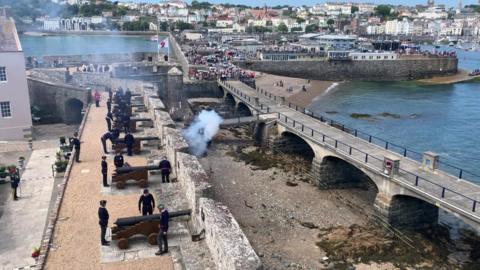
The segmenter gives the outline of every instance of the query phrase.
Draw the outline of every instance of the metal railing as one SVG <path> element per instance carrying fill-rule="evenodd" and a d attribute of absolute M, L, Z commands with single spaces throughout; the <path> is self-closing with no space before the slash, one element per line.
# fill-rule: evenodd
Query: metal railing
<path fill-rule="evenodd" d="M 346 143 L 325 134 L 306 125 L 300 121 L 294 119 L 280 112 L 276 112 L 278 121 L 282 124 L 297 131 L 313 140 L 347 156 L 370 167 L 378 172 L 384 174 L 383 169 L 383 164 L 384 160 L 380 159 Z M 435 198 L 442 200 L 447 200 L 454 205 L 462 210 L 467 209 L 471 212 L 476 212 L 478 201 L 474 198 L 462 194 L 454 190 L 436 183 L 434 181 L 427 179 L 412 172 L 405 170 L 400 167 L 398 176 L 402 178 L 393 177 L 395 180 L 411 186 Z M 256 110 L 260 112 L 274 112 L 268 105 L 260 103 L 257 105 L 251 103 L 252 98 L 228 83 L 224 81 L 220 83 L 229 90 L 251 105 Z M 386 149 L 391 149 L 387 141 Z M 359 132 L 356 131 L 358 137 Z M 344 132 L 345 127 L 343 126 Z"/>
<path fill-rule="evenodd" d="M 285 106 L 307 115 L 320 121 L 328 124 L 333 127 L 337 128 L 354 136 L 391 151 L 421 163 L 424 154 L 407 148 L 407 147 L 399 145 L 368 133 L 346 125 L 342 123 L 327 117 L 321 114 L 315 113 L 305 108 L 290 102 L 285 102 Z M 438 164 L 440 169 L 461 179 L 468 179 L 480 182 L 480 175 L 443 161 L 439 160 Z M 263 89 L 257 87 L 256 91 L 262 95 L 276 102 L 285 101 L 284 97 L 277 96 Z"/>

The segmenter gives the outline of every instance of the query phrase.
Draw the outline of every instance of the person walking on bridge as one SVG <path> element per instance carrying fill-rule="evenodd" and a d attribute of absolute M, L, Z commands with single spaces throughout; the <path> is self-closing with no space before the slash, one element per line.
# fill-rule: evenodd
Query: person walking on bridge
<path fill-rule="evenodd" d="M 148 189 L 145 189 L 144 188 L 143 193 L 140 197 L 138 202 L 138 206 L 139 212 L 141 212 L 143 216 L 150 215 L 152 215 L 155 204 L 155 202 L 154 198 L 152 194 L 150 194 Z"/>

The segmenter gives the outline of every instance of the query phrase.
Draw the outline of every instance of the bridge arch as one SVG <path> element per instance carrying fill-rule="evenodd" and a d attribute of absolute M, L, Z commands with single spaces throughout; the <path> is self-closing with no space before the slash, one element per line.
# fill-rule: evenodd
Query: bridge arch
<path fill-rule="evenodd" d="M 436 206 L 424 200 L 408 195 L 399 194 L 391 197 L 388 212 L 388 223 L 397 228 L 410 229 L 419 229 L 427 227 L 435 226 L 438 222 L 439 208 Z"/>
<path fill-rule="evenodd" d="M 82 120 L 82 113 L 81 113 L 84 106 L 83 102 L 78 99 L 74 98 L 69 98 L 65 103 L 64 112 L 65 110 L 65 115 L 64 122 L 67 124 L 80 124 Z"/>
<path fill-rule="evenodd" d="M 236 108 L 236 114 L 241 117 L 246 116 L 251 116 L 253 115 L 251 109 L 243 102 L 241 101 L 237 103 Z"/>
<path fill-rule="evenodd" d="M 358 188 L 370 191 L 376 195 L 379 190 L 379 184 L 375 182 L 375 177 L 369 176 L 371 175 L 353 164 L 339 157 L 331 155 L 327 155 L 322 157 L 319 164 L 317 164 L 315 169 L 319 188 L 323 189 L 330 188 Z M 376 199 L 373 195 L 372 202 Z"/>
<path fill-rule="evenodd" d="M 224 98 L 226 104 L 233 107 L 237 104 L 236 103 L 235 99 L 232 94 L 231 94 L 227 92 L 226 91 Z"/>
<path fill-rule="evenodd" d="M 273 150 L 283 153 L 292 154 L 298 155 L 311 162 L 315 158 L 315 154 L 314 147 L 308 141 L 297 135 L 289 131 L 285 131 L 280 134 L 280 136 L 273 141 Z"/>

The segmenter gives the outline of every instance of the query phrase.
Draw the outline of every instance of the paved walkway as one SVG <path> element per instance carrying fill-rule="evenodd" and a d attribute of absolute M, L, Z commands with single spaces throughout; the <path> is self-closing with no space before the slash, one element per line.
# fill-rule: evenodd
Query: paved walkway
<path fill-rule="evenodd" d="M 128 187 L 136 191 L 129 194 L 118 194 L 112 195 L 103 193 L 101 182 L 100 164 L 102 153 L 100 138 L 106 131 L 106 124 L 104 120 L 106 113 L 106 108 L 103 101 L 100 108 L 92 106 L 87 118 L 84 130 L 81 136 L 82 146 L 80 157 L 81 163 L 74 163 L 64 196 L 54 234 L 53 244 L 46 262 L 46 268 L 50 270 L 55 269 L 86 269 L 90 270 L 101 269 L 151 269 L 166 270 L 173 269 L 172 258 L 167 256 L 140 259 L 136 258 L 127 258 L 123 261 L 108 263 L 102 262 L 102 254 L 104 250 L 113 247 L 100 247 L 100 228 L 98 224 L 98 212 L 99 200 L 107 199 L 107 208 L 110 214 L 109 227 L 118 217 L 133 216 L 138 215 L 137 202 L 142 190 L 135 186 Z M 126 161 L 133 165 L 145 165 L 146 161 L 145 157 L 135 156 L 126 157 Z M 109 176 L 113 171 L 113 155 L 108 155 L 107 159 L 109 166 Z"/>
<path fill-rule="evenodd" d="M 269 113 L 281 114 L 278 122 L 299 135 L 340 153 L 363 164 L 368 153 L 368 165 L 374 170 L 382 170 L 384 156 L 399 158 L 402 171 L 394 178 L 401 181 L 401 185 L 415 189 L 420 197 L 431 196 L 435 202 L 448 204 L 443 206 L 472 220 L 480 224 L 480 206 L 477 202 L 476 212 L 472 212 L 473 201 L 458 194 L 461 194 L 480 202 L 480 186 L 474 184 L 437 170 L 433 173 L 421 168 L 421 164 L 413 160 L 370 143 L 341 130 L 281 104 L 259 93 L 254 89 L 238 81 L 228 81 L 227 83 L 237 90 L 228 89 L 249 105 L 260 109 L 263 113 L 267 113 L 266 105 Z M 414 186 L 416 175 L 420 176 L 418 186 Z M 259 98 L 259 106 L 255 102 L 255 97 Z M 441 200 L 442 192 L 445 197 Z M 445 192 L 442 187 L 447 188 Z M 350 155 L 350 145 L 352 149 Z"/>
<path fill-rule="evenodd" d="M 52 174 L 51 166 L 54 162 L 57 148 L 49 148 L 33 151 L 24 171 L 22 177 L 19 190 L 20 200 L 12 201 L 11 194 L 4 207 L 5 211 L 0 221 L 0 262 L 1 268 L 6 270 L 33 265 L 35 262 L 31 255 L 33 248 L 40 246 L 42 236 L 48 212 L 54 181 Z"/>

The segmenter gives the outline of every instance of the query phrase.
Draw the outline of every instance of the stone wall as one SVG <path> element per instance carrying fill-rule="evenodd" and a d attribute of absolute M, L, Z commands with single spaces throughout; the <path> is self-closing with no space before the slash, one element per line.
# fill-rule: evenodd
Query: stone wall
<path fill-rule="evenodd" d="M 369 61 L 251 61 L 238 63 L 241 67 L 277 75 L 309 79 L 339 81 L 346 80 L 374 81 L 407 80 L 426 78 L 438 75 L 446 75 L 453 74 L 457 72 L 458 59 L 453 57 L 434 57 L 420 59 L 418 58 L 393 60 Z"/>
<path fill-rule="evenodd" d="M 183 72 L 183 76 L 185 81 L 188 81 L 189 64 L 188 61 L 184 55 L 180 46 L 177 42 L 175 38 L 172 34 L 169 34 L 169 43 L 170 57 L 171 57 L 178 62 L 181 67 Z"/>
<path fill-rule="evenodd" d="M 63 122 L 66 118 L 66 105 L 69 100 L 75 99 L 82 102 L 85 108 L 91 99 L 91 93 L 81 88 L 63 84 L 56 83 L 52 83 L 34 78 L 28 77 L 27 80 L 31 106 L 35 106 L 45 113 L 51 114 L 55 118 L 51 121 Z"/>
<path fill-rule="evenodd" d="M 235 219 L 227 207 L 222 204 L 206 198 L 200 198 L 200 213 L 201 221 L 204 226 L 205 230 L 207 244 L 219 270 L 229 270 L 240 269 L 244 270 L 255 269 L 263 269 L 261 262 Z"/>
<path fill-rule="evenodd" d="M 123 53 L 101 54 L 95 54 L 73 55 L 52 55 L 43 57 L 43 65 L 47 67 L 53 66 L 54 61 L 58 61 L 61 60 L 64 66 L 75 66 L 83 64 L 90 64 L 95 63 L 104 64 L 124 62 L 138 62 L 143 61 L 154 60 L 158 57 L 156 52 L 136 52 L 134 53 Z"/>

